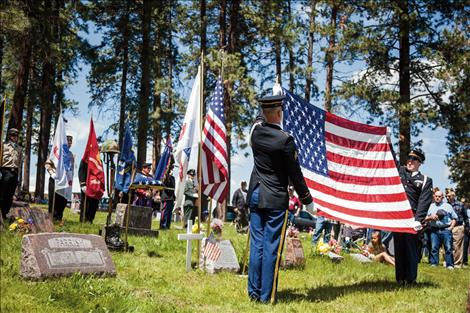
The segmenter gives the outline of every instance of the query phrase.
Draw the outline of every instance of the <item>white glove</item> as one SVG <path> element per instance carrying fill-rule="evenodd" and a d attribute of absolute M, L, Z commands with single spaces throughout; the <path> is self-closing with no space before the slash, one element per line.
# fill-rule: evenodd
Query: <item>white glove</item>
<path fill-rule="evenodd" d="M 315 214 L 314 202 L 312 201 L 310 204 L 306 205 L 306 209 L 309 213 L 314 214 Z"/>
<path fill-rule="evenodd" d="M 82 192 L 85 193 L 86 193 L 86 186 L 82 186 L 81 189 Z"/>
<path fill-rule="evenodd" d="M 416 231 L 420 231 L 423 227 L 421 223 L 417 221 L 414 221 L 412 224 L 413 229 Z"/>
<path fill-rule="evenodd" d="M 195 193 L 191 196 L 196 199 L 198 198 L 198 193 Z"/>
<path fill-rule="evenodd" d="M 52 173 L 51 175 L 50 173 L 50 177 L 55 180 L 57 177 L 56 173 Z"/>

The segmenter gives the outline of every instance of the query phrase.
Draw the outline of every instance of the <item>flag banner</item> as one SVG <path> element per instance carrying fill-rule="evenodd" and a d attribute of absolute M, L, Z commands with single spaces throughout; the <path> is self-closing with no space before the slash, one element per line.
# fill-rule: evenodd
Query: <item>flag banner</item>
<path fill-rule="evenodd" d="M 223 99 L 223 89 L 220 77 L 217 82 L 215 90 L 211 98 L 207 112 L 202 137 L 202 190 L 204 194 L 221 203 L 225 200 L 228 192 L 228 158 L 226 140 L 226 132 Z"/>
<path fill-rule="evenodd" d="M 175 193 L 176 199 L 175 208 L 182 208 L 184 201 L 184 188 L 189 167 L 189 164 L 194 164 L 194 160 L 196 160 L 194 169 L 197 169 L 198 147 L 200 140 L 200 76 L 201 74 L 199 69 L 194 82 L 188 103 L 181 131 L 175 151 L 175 162 L 179 168 L 175 183 Z"/>
<path fill-rule="evenodd" d="M 169 167 L 173 149 L 172 144 L 171 138 L 168 136 L 163 153 L 160 158 L 159 162 L 155 171 L 154 178 L 155 181 L 163 181 L 164 178 Z"/>
<path fill-rule="evenodd" d="M 116 189 L 125 193 L 128 193 L 131 183 L 132 175 L 132 164 L 135 163 L 135 156 L 132 150 L 133 141 L 129 126 L 126 123 L 125 128 L 123 142 L 120 153 L 118 159 L 118 164 L 116 173 L 115 184 Z"/>
<path fill-rule="evenodd" d="M 91 198 L 96 199 L 101 199 L 104 193 L 105 187 L 105 180 L 103 166 L 100 156 L 99 146 L 98 145 L 94 128 L 93 120 L 90 118 L 90 130 L 87 145 L 82 159 L 87 165 L 86 195 Z"/>
<path fill-rule="evenodd" d="M 307 184 L 314 199 L 314 203 L 319 215 L 346 223 L 364 227 L 397 232 L 415 233 L 413 228 L 414 216 L 400 179 L 387 137 L 387 128 L 357 123 L 327 112 L 284 90 L 286 97 L 284 101 L 284 129 L 294 137 L 298 152 L 298 159 Z"/>
<path fill-rule="evenodd" d="M 212 231 L 206 241 L 203 254 L 208 260 L 217 261 L 221 255 L 221 251 L 213 234 L 213 232 Z"/>
<path fill-rule="evenodd" d="M 72 194 L 73 172 L 73 156 L 69 149 L 67 142 L 65 126 L 62 112 L 59 116 L 56 128 L 53 142 L 50 154 L 49 159 L 52 162 L 56 172 L 55 183 L 55 192 L 68 200 L 71 200 Z"/>

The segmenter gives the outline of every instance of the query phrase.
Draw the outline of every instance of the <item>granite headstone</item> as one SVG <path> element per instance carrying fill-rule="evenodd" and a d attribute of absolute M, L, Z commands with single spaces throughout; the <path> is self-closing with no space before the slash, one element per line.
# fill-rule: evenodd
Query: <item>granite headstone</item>
<path fill-rule="evenodd" d="M 129 234 L 149 236 L 158 236 L 158 231 L 151 230 L 152 222 L 152 215 L 153 209 L 149 207 L 139 206 L 135 206 L 131 205 L 129 220 L 128 231 Z M 127 214 L 126 213 L 127 204 L 119 203 L 116 207 L 116 211 L 115 224 L 120 225 L 123 231 L 126 225 Z"/>
<path fill-rule="evenodd" d="M 204 254 L 203 252 L 208 238 L 204 238 L 203 240 L 201 257 L 200 260 L 200 268 L 204 268 L 207 272 L 212 274 L 224 271 L 229 272 L 239 272 L 240 268 L 239 262 L 234 249 L 232 245 L 230 240 L 217 240 L 217 244 L 221 251 L 220 257 L 215 261 L 209 260 L 203 256 Z"/>
<path fill-rule="evenodd" d="M 282 264 L 282 268 L 296 267 L 300 267 L 300 268 L 305 266 L 305 257 L 301 241 L 299 238 L 292 237 L 288 237 L 286 241 L 286 254 L 285 259 Z"/>
<path fill-rule="evenodd" d="M 31 220 L 32 222 L 31 229 L 31 233 L 54 232 L 54 226 L 50 214 L 46 211 L 39 208 L 33 207 L 30 208 L 28 204 L 25 206 L 15 206 L 10 209 L 9 215 L 12 217 L 16 217 L 21 218 L 26 221 Z"/>
<path fill-rule="evenodd" d="M 43 233 L 37 234 L 24 235 L 22 243 L 22 250 L 20 270 L 20 274 L 23 278 L 30 279 L 42 279 L 57 276 L 64 276 L 78 272 L 84 274 L 105 275 L 116 276 L 116 270 L 110 254 L 102 237 L 94 235 L 67 233 Z"/>

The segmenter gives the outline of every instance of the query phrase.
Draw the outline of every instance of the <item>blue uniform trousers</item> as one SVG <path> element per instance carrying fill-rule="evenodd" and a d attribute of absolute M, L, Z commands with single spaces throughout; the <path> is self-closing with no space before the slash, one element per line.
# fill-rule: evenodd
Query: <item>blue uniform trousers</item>
<path fill-rule="evenodd" d="M 248 293 L 251 299 L 258 300 L 265 302 L 269 302 L 273 288 L 277 289 L 277 279 L 274 283 L 274 276 L 278 251 L 281 243 L 281 234 L 287 212 L 284 210 L 274 210 L 259 208 L 251 209 L 250 224 L 250 254 L 248 274 Z"/>
<path fill-rule="evenodd" d="M 396 266 L 395 264 L 396 278 L 397 282 L 406 282 L 411 283 L 416 282 L 419 258 L 418 253 L 418 246 L 419 234 L 399 233 L 393 233 L 394 238 L 395 258 Z"/>
<path fill-rule="evenodd" d="M 174 205 L 174 201 L 173 200 L 169 200 L 167 201 L 163 201 L 162 204 L 162 211 L 160 223 L 160 229 L 170 229 L 171 222 L 172 218 L 172 214 Z"/>

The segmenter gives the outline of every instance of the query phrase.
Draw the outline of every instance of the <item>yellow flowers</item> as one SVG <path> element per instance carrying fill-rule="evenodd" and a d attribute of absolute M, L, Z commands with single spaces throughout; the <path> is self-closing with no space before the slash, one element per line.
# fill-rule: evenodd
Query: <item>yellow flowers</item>
<path fill-rule="evenodd" d="M 9 226 L 9 230 L 12 231 L 16 230 L 16 229 L 18 225 L 15 221 L 14 223 L 13 223 Z"/>

